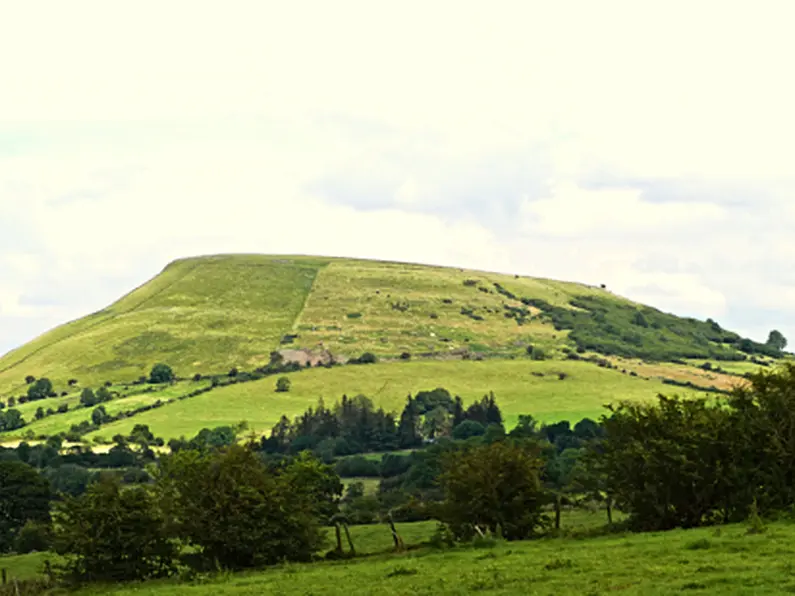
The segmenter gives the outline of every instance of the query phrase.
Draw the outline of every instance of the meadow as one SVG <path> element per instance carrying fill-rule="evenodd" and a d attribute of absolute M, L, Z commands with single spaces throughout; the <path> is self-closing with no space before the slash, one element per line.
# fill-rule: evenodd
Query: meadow
<path fill-rule="evenodd" d="M 102 436 L 108 438 L 118 433 L 129 434 L 135 424 L 147 424 L 155 435 L 165 438 L 193 435 L 203 428 L 247 422 L 250 430 L 257 434 L 269 431 L 282 415 L 293 417 L 316 405 L 320 397 L 329 406 L 346 394 L 350 397 L 362 394 L 372 399 L 376 405 L 399 414 L 409 393 L 443 387 L 470 403 L 493 391 L 505 418 L 506 427 L 513 427 L 521 414 L 530 414 L 539 420 L 548 422 L 566 419 L 575 422 L 584 417 L 598 418 L 604 411 L 603 405 L 620 400 L 652 399 L 659 393 L 693 395 L 692 390 L 665 385 L 658 379 L 645 379 L 580 361 L 532 361 L 526 358 L 521 360 L 388 362 L 369 365 L 350 365 L 332 368 L 315 368 L 289 374 L 293 386 L 288 393 L 275 393 L 275 378 L 271 377 L 256 381 L 228 386 L 103 426 L 87 437 Z M 566 375 L 561 381 L 559 373 Z"/>
<path fill-rule="evenodd" d="M 425 545 L 401 554 L 390 553 L 391 538 L 386 526 L 356 526 L 350 529 L 360 557 L 352 560 L 306 564 L 288 564 L 261 571 L 221 575 L 190 583 L 163 581 L 117 586 L 93 586 L 77 593 L 88 595 L 102 594 L 167 596 L 217 594 L 350 595 L 395 594 L 460 595 L 473 593 L 494 594 L 544 594 L 598 595 L 618 592 L 631 595 L 657 595 L 677 593 L 703 593 L 733 595 L 781 594 L 795 592 L 795 523 L 783 521 L 770 523 L 764 533 L 752 534 L 745 524 L 643 534 L 622 533 L 588 536 L 589 532 L 598 534 L 604 522 L 603 512 L 576 512 L 564 514 L 563 535 L 520 542 L 486 543 L 479 547 L 461 546 L 441 551 Z M 31 577 L 42 564 L 46 554 L 0 558 L 0 566 L 8 568 L 12 577 Z M 435 527 L 433 522 L 397 525 L 407 544 L 417 546 L 429 539 Z"/>

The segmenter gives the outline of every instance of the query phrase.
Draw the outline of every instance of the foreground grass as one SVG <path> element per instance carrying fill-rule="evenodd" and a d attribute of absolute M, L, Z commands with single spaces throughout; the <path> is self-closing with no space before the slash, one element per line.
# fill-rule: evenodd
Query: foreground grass
<path fill-rule="evenodd" d="M 636 377 L 581 361 L 533 361 L 526 358 L 513 360 L 392 362 L 369 365 L 349 365 L 330 369 L 318 368 L 289 374 L 293 386 L 289 393 L 275 393 L 275 378 L 229 386 L 104 426 L 93 434 L 108 437 L 118 433 L 129 434 L 135 424 L 147 424 L 155 435 L 166 438 L 193 435 L 204 427 L 236 424 L 244 419 L 254 433 L 268 432 L 283 414 L 293 418 L 316 404 L 321 397 L 329 407 L 345 394 L 351 397 L 362 394 L 371 398 L 376 405 L 399 414 L 409 393 L 441 387 L 461 396 L 467 405 L 493 390 L 509 427 L 514 425 L 520 414 L 530 414 L 542 421 L 570 420 L 574 422 L 584 417 L 598 418 L 604 411 L 603 405 L 620 400 L 652 399 L 659 393 L 689 395 L 693 392 L 662 384 L 659 380 Z M 557 373 L 565 373 L 565 380 L 560 380 Z"/>
<path fill-rule="evenodd" d="M 781 594 L 795 591 L 795 524 L 779 522 L 771 525 L 765 534 L 749 535 L 744 525 L 644 534 L 612 535 L 590 539 L 553 538 L 515 543 L 500 543 L 490 548 L 458 548 L 439 552 L 428 548 L 403 554 L 384 554 L 350 561 L 282 566 L 264 571 L 230 575 L 194 584 L 159 582 L 114 588 L 106 586 L 83 590 L 82 594 L 150 595 L 155 596 L 221 594 L 345 595 L 398 594 L 459 595 L 475 593 L 496 594 L 606 594 L 614 592 L 631 595 L 658 595 L 685 592 L 736 595 Z"/>

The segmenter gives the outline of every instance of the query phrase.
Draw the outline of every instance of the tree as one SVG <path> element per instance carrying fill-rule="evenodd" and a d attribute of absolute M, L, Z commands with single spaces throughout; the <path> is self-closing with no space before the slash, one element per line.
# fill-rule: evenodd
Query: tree
<path fill-rule="evenodd" d="M 49 481 L 52 491 L 56 494 L 64 494 L 76 497 L 82 495 L 86 490 L 90 483 L 94 478 L 94 474 L 84 467 L 79 465 L 68 463 L 52 468 L 47 468 L 45 475 Z"/>
<path fill-rule="evenodd" d="M 45 417 L 45 412 L 43 408 L 44 407 L 38 407 L 35 413 L 35 417 L 37 421 Z"/>
<path fill-rule="evenodd" d="M 20 531 L 28 521 L 50 523 L 50 489 L 48 481 L 37 473 L 33 467 L 19 461 L 11 460 L 0 460 L 0 552 L 6 552 L 11 549 Z"/>
<path fill-rule="evenodd" d="M 287 377 L 281 377 L 277 380 L 276 387 L 276 392 L 289 392 L 291 385 L 291 380 Z"/>
<path fill-rule="evenodd" d="M 33 401 L 49 397 L 53 392 L 53 386 L 50 380 L 46 378 L 41 378 L 32 383 L 28 388 L 27 395 L 29 400 Z"/>
<path fill-rule="evenodd" d="M 97 404 L 97 399 L 92 389 L 86 388 L 81 392 L 80 401 L 81 405 L 88 407 L 91 407 Z"/>
<path fill-rule="evenodd" d="M 543 503 L 543 489 L 540 478 L 543 462 L 539 445 L 531 442 L 516 443 L 505 441 L 499 441 L 494 443 L 446 453 L 442 460 L 442 473 L 439 480 L 444 492 L 444 501 L 439 509 L 438 518 L 448 525 L 456 538 L 464 540 L 473 537 L 477 531 L 489 531 L 510 540 L 527 538 L 546 523 L 541 510 Z"/>
<path fill-rule="evenodd" d="M 37 379 L 32 375 L 27 375 L 25 378 L 25 383 L 28 385 L 32 384 Z"/>
<path fill-rule="evenodd" d="M 616 507 L 629 514 L 629 522 L 635 529 L 652 531 L 697 526 L 712 518 L 729 519 L 737 509 L 737 503 L 744 499 L 744 492 L 735 481 L 736 462 L 740 454 L 734 452 L 732 445 L 744 440 L 731 427 L 731 412 L 718 406 L 712 406 L 704 399 L 668 398 L 660 395 L 656 404 L 623 402 L 613 409 L 610 417 L 603 418 L 607 436 L 600 446 L 601 453 L 597 467 L 604 475 L 606 487 L 615 498 Z"/>
<path fill-rule="evenodd" d="M 16 430 L 24 426 L 25 422 L 20 411 L 13 408 L 11 408 L 4 411 L 0 411 L 0 431 L 7 431 Z M 13 405 L 12 402 L 13 398 L 9 398 L 9 406 Z"/>
<path fill-rule="evenodd" d="M 473 420 L 465 420 L 453 428 L 452 435 L 455 440 L 464 440 L 473 437 L 484 435 L 486 430 L 482 424 Z"/>
<path fill-rule="evenodd" d="M 401 449 L 415 447 L 422 444 L 422 438 L 419 430 L 420 418 L 417 407 L 413 398 L 409 395 L 406 405 L 402 411 L 398 427 L 398 442 Z"/>
<path fill-rule="evenodd" d="M 144 487 L 123 488 L 116 477 L 107 475 L 89 487 L 81 497 L 69 497 L 58 507 L 55 540 L 56 553 L 67 556 L 67 568 L 75 579 L 91 581 L 121 581 L 140 580 L 168 575 L 173 569 L 178 550 L 173 540 L 169 538 L 166 521 L 152 493 Z"/>
<path fill-rule="evenodd" d="M 109 418 L 104 406 L 99 406 L 92 411 L 91 418 L 92 423 L 96 426 L 99 426 L 106 422 Z"/>
<path fill-rule="evenodd" d="M 770 333 L 766 343 L 766 345 L 775 349 L 779 351 L 783 351 L 786 347 L 788 342 L 784 336 L 780 331 L 776 330 L 772 330 Z"/>
<path fill-rule="evenodd" d="M 175 375 L 171 367 L 163 363 L 159 363 L 154 366 L 151 371 L 149 377 L 149 383 L 156 384 L 165 383 L 169 383 L 175 380 Z"/>
<path fill-rule="evenodd" d="M 322 547 L 325 537 L 319 524 L 325 516 L 328 495 L 334 474 L 314 467 L 306 460 L 269 470 L 249 447 L 233 445 L 221 451 L 202 453 L 191 450 L 183 450 L 162 459 L 157 478 L 158 495 L 165 510 L 174 523 L 175 532 L 183 540 L 197 547 L 205 560 L 230 570 L 276 563 L 282 560 L 307 561 Z M 338 497 L 343 488 L 340 483 Z"/>

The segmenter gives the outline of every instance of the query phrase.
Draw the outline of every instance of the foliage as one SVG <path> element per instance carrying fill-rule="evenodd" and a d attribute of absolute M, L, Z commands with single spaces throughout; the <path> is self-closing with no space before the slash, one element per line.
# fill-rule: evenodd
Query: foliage
<path fill-rule="evenodd" d="M 287 377 L 281 377 L 277 380 L 276 387 L 276 392 L 289 392 L 291 385 L 291 380 Z"/>
<path fill-rule="evenodd" d="M 144 487 L 123 488 L 115 477 L 107 475 L 89 487 L 81 497 L 68 497 L 57 507 L 55 541 L 56 552 L 67 557 L 66 569 L 72 578 L 83 581 L 115 581 L 138 580 L 167 575 L 173 570 L 177 551 L 176 543 L 168 537 L 165 519 L 153 494 Z"/>
<path fill-rule="evenodd" d="M 28 521 L 21 529 L 15 540 L 14 549 L 18 554 L 26 554 L 34 552 L 44 552 L 49 550 L 52 545 L 52 528 L 49 523 L 45 523 L 33 521 Z"/>
<path fill-rule="evenodd" d="M 38 474 L 35 469 L 27 464 L 14 460 L 0 460 L 0 553 L 6 552 L 12 548 L 19 533 L 28 521 L 44 523 L 50 523 L 50 489 L 48 481 Z"/>
<path fill-rule="evenodd" d="M 30 401 L 44 399 L 53 395 L 54 395 L 52 382 L 46 378 L 41 378 L 36 380 L 28 387 L 27 396 Z"/>
<path fill-rule="evenodd" d="M 203 559 L 208 563 L 231 569 L 242 568 L 275 563 L 281 560 L 309 560 L 322 544 L 324 539 L 319 524 L 333 506 L 342 489 L 337 478 L 337 486 L 332 486 L 334 475 L 307 459 L 302 459 L 281 468 L 268 470 L 251 449 L 236 444 L 221 451 L 202 454 L 196 451 L 184 450 L 163 459 L 157 480 L 160 498 L 177 536 L 200 549 Z M 336 495 L 330 494 L 338 487 Z"/>
<path fill-rule="evenodd" d="M 457 539 L 470 539 L 476 535 L 476 527 L 511 540 L 527 538 L 537 532 L 544 524 L 544 517 L 541 510 L 543 498 L 540 474 L 543 464 L 539 445 L 529 442 L 516 443 L 505 441 L 498 441 L 491 444 L 468 448 L 461 452 L 449 452 L 443 459 L 443 472 L 440 479 L 445 498 L 443 505 L 439 508 L 439 519 L 448 525 Z"/>
<path fill-rule="evenodd" d="M 175 375 L 171 367 L 164 363 L 157 363 L 152 369 L 149 376 L 149 382 L 154 384 L 169 383 L 175 380 Z"/>
<path fill-rule="evenodd" d="M 9 431 L 16 430 L 25 426 L 25 422 L 20 411 L 10 407 L 10 408 L 0 412 L 0 431 Z M 13 398 L 9 398 L 9 406 L 11 406 Z"/>
<path fill-rule="evenodd" d="M 788 344 L 787 340 L 781 332 L 777 330 L 772 330 L 770 333 L 766 342 L 766 345 L 780 352 L 784 350 Z"/>

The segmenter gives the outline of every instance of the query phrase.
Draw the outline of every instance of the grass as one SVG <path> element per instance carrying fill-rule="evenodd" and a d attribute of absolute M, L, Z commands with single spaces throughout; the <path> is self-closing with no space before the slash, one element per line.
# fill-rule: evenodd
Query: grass
<path fill-rule="evenodd" d="M 221 256 L 177 261 L 168 266 L 162 273 L 106 309 L 52 330 L 0 359 L 0 395 L 23 392 L 25 375 L 48 376 L 60 390 L 69 378 L 78 378 L 83 386 L 95 386 L 107 380 L 132 380 L 148 372 L 152 365 L 167 360 L 182 376 L 229 369 L 233 366 L 249 367 L 266 361 L 284 333 L 288 332 L 303 306 L 318 270 L 328 262 L 324 259 L 247 256 Z"/>
<path fill-rule="evenodd" d="M 552 538 L 510 543 L 499 542 L 487 548 L 459 547 L 441 552 L 427 548 L 400 554 L 383 554 L 392 544 L 385 526 L 354 527 L 351 534 L 361 554 L 383 553 L 346 561 L 283 565 L 268 570 L 220 576 L 185 585 L 166 581 L 123 586 L 104 586 L 85 589 L 82 594 L 148 595 L 161 596 L 226 594 L 337 595 L 415 594 L 439 596 L 473 594 L 556 594 L 577 595 L 619 593 L 630 595 L 658 595 L 678 593 L 741 595 L 781 594 L 795 592 L 795 524 L 776 521 L 765 534 L 749 535 L 744 525 L 642 534 L 614 534 L 593 538 Z M 433 530 L 433 523 L 398 525 L 407 544 L 424 541 Z M 0 564 L 8 566 L 6 558 Z"/>
<path fill-rule="evenodd" d="M 514 425 L 520 414 L 530 414 L 542 421 L 570 420 L 574 422 L 584 417 L 598 418 L 604 411 L 603 405 L 622 399 L 652 399 L 659 393 L 689 395 L 694 392 L 664 385 L 658 380 L 648 380 L 580 361 L 535 361 L 517 360 L 396 362 L 310 369 L 290 374 L 292 385 L 290 393 L 275 393 L 275 378 L 220 388 L 205 394 L 106 425 L 93 435 L 112 436 L 118 433 L 129 434 L 135 424 L 147 424 L 155 435 L 167 438 L 193 435 L 204 427 L 232 425 L 245 420 L 254 433 L 268 432 L 283 414 L 291 417 L 301 414 L 321 398 L 330 405 L 345 395 L 365 394 L 376 404 L 399 414 L 409 393 L 441 387 L 461 396 L 467 404 L 493 390 L 509 427 Z M 565 380 L 558 380 L 560 371 L 568 376 Z"/>

